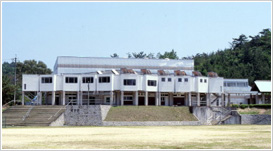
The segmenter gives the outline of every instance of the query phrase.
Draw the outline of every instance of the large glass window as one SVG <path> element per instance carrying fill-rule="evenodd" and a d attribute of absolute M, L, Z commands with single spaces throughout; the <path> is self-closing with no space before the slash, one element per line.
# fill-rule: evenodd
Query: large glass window
<path fill-rule="evenodd" d="M 42 83 L 52 83 L 52 77 L 42 77 Z"/>
<path fill-rule="evenodd" d="M 93 77 L 82 77 L 82 83 L 93 83 Z"/>
<path fill-rule="evenodd" d="M 66 83 L 77 83 L 77 77 L 66 77 Z"/>
<path fill-rule="evenodd" d="M 148 80 L 148 86 L 156 86 L 156 80 Z"/>
<path fill-rule="evenodd" d="M 128 85 L 131 86 L 134 85 L 132 86 L 136 85 L 136 80 L 134 79 L 124 79 L 124 85 Z"/>
<path fill-rule="evenodd" d="M 110 77 L 99 77 L 99 83 L 110 83 Z"/>

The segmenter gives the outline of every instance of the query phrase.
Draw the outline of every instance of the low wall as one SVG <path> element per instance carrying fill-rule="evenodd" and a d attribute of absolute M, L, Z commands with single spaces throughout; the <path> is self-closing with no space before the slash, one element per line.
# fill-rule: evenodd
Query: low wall
<path fill-rule="evenodd" d="M 129 121 L 131 122 L 125 121 L 103 121 L 103 126 L 188 126 L 201 125 L 201 122 L 197 121 Z"/>
<path fill-rule="evenodd" d="M 111 106 L 103 105 L 91 105 L 93 106 L 87 105 L 80 105 L 78 106 L 67 106 L 66 110 L 64 115 L 65 125 L 74 126 L 102 126 L 103 124 L 102 122 L 105 118 Z"/>
<path fill-rule="evenodd" d="M 241 114 L 241 124 L 250 124 L 265 125 L 270 125 L 271 123 L 271 115 L 251 115 Z"/>
<path fill-rule="evenodd" d="M 65 121 L 64 117 L 64 113 L 62 113 L 56 120 L 52 122 L 49 126 L 64 126 Z"/>

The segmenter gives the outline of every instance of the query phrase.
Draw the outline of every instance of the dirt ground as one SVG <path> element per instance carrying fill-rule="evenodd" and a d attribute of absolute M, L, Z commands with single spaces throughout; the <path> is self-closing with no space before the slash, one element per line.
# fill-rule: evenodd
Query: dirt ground
<path fill-rule="evenodd" d="M 271 125 L 227 125 L 223 126 L 219 126 L 157 126 L 113 127 L 44 127 L 10 128 L 2 128 L 2 148 L 5 149 L 271 149 Z"/>

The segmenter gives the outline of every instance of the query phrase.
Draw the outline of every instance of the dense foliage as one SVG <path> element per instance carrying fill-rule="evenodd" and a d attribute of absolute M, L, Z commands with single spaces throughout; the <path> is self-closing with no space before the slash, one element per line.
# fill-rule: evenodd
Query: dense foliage
<path fill-rule="evenodd" d="M 269 29 L 265 29 L 257 35 L 253 37 L 249 36 L 250 39 L 244 35 L 240 35 L 239 38 L 234 38 L 231 44 L 231 48 L 223 50 L 219 50 L 215 52 L 208 54 L 204 53 L 202 54 L 198 54 L 192 57 L 195 63 L 195 70 L 199 71 L 204 75 L 206 75 L 208 71 L 212 71 L 216 72 L 220 76 L 226 78 L 248 78 L 250 84 L 253 84 L 253 81 L 258 80 L 271 80 L 271 32 Z"/>
<path fill-rule="evenodd" d="M 16 86 L 15 88 L 14 81 L 15 80 L 14 75 L 15 64 L 13 61 L 12 63 L 4 62 L 2 65 L 2 104 L 4 104 L 12 100 L 13 100 L 14 94 L 14 90 L 16 90 L 17 96 L 16 94 L 16 99 L 20 99 L 21 94 L 22 78 L 22 74 L 50 74 L 52 73 L 51 69 L 47 68 L 46 64 L 45 64 L 41 61 L 30 60 L 26 60 L 23 62 L 17 62 L 16 67 L 17 76 L 16 77 Z"/>

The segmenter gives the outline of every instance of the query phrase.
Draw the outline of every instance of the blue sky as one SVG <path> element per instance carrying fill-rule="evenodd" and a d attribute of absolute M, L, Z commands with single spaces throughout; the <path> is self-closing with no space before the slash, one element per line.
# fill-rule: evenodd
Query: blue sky
<path fill-rule="evenodd" d="M 271 3 L 267 2 L 189 2 L 169 3 L 165 2 L 127 3 L 116 2 L 112 3 L 108 2 L 99 3 L 91 2 L 84 3 L 40 2 L 36 3 L 26 2 L 2 2 L 2 62 L 5 61 L 11 62 L 16 53 L 20 61 L 31 59 L 40 60 L 47 64 L 52 70 L 57 56 L 108 57 L 113 53 L 117 53 L 122 57 L 126 57 L 128 52 L 138 52 L 142 51 L 154 53 L 169 51 L 173 49 L 177 52 L 180 57 L 184 57 L 206 52 L 206 53 L 224 49 L 230 47 L 229 43 L 233 38 L 237 38 L 240 34 L 251 35 L 255 35 L 266 28 L 271 28 Z"/>

